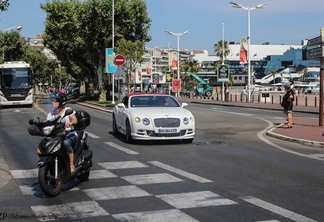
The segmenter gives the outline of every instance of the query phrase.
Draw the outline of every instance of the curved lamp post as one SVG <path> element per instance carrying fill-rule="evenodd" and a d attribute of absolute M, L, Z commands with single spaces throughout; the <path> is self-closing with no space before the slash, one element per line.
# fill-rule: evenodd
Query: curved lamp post
<path fill-rule="evenodd" d="M 251 75 L 251 68 L 250 51 L 250 11 L 256 9 L 260 9 L 264 8 L 267 3 L 260 4 L 253 7 L 250 6 L 246 7 L 238 3 L 234 2 L 234 0 L 229 3 L 232 4 L 234 8 L 239 8 L 244 9 L 248 11 L 248 37 L 247 35 L 248 43 L 248 54 L 247 52 L 248 60 L 248 86 L 247 84 L 248 90 L 248 102 L 251 102 L 251 98 L 250 100 L 251 94 L 251 79 L 250 81 Z"/>
<path fill-rule="evenodd" d="M 3 29 L 3 33 L 4 33 L 10 30 L 15 29 L 17 30 L 15 31 L 20 31 L 22 28 L 22 26 L 14 26 L 9 28 L 8 28 L 4 30 Z M 2 55 L 2 60 L 4 63 L 4 47 L 3 49 L 2 52 L 3 50 Z"/>
<path fill-rule="evenodd" d="M 180 75 L 179 64 L 180 63 L 179 58 L 179 53 L 180 49 L 179 48 L 180 36 L 186 34 L 190 33 L 188 32 L 190 31 L 186 31 L 181 33 L 175 33 L 168 30 L 165 31 L 165 32 L 170 35 L 174 35 L 177 36 L 177 61 L 178 59 L 177 64 L 177 79 L 180 79 Z M 176 93 L 176 98 L 178 95 L 178 93 Z"/>

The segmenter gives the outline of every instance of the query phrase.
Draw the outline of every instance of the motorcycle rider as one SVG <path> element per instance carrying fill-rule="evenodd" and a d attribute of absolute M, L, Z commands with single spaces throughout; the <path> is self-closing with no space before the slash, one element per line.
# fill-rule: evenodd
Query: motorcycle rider
<path fill-rule="evenodd" d="M 65 124 L 66 130 L 70 132 L 65 136 L 63 143 L 68 155 L 69 159 L 70 168 L 71 174 L 75 172 L 74 159 L 73 145 L 74 145 L 76 141 L 77 135 L 74 129 L 73 125 L 78 123 L 78 121 L 75 114 L 76 113 L 73 109 L 73 114 L 65 116 L 65 112 L 70 109 L 72 109 L 73 108 L 67 107 L 65 107 L 65 106 L 67 102 L 67 98 L 65 94 L 60 92 L 59 92 L 55 95 L 53 103 L 52 101 L 52 103 L 54 110 L 47 114 L 47 120 L 51 121 L 59 117 L 61 118 L 58 121 Z"/>

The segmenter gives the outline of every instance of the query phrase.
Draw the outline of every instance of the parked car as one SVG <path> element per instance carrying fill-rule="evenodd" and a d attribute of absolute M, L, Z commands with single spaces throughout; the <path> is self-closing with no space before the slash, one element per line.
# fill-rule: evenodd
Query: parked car
<path fill-rule="evenodd" d="M 120 133 L 126 136 L 126 141 L 131 144 L 135 140 L 181 140 L 187 143 L 191 143 L 193 141 L 195 133 L 195 119 L 192 113 L 183 107 L 189 106 L 187 103 L 180 104 L 173 96 L 164 94 L 144 93 L 140 94 L 127 94 L 122 100 L 122 102 L 115 106 L 112 117 L 113 119 L 113 133 L 116 134 Z"/>

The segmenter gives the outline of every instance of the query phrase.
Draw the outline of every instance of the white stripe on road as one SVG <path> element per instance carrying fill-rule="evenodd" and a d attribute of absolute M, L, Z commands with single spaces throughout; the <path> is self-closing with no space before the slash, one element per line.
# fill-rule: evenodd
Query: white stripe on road
<path fill-rule="evenodd" d="M 120 199 L 129 198 L 142 197 L 151 196 L 153 195 L 149 193 L 136 186 L 131 185 L 129 186 L 110 187 L 102 188 L 84 189 L 83 191 L 91 198 L 94 200 L 107 200 Z"/>
<path fill-rule="evenodd" d="M 171 194 L 167 194 L 157 195 L 157 197 L 178 209 L 195 208 L 199 207 L 220 206 L 237 204 L 237 202 L 231 200 L 209 191 L 200 191 L 196 192 L 181 193 Z"/>
<path fill-rule="evenodd" d="M 167 210 L 148 211 L 142 212 L 128 213 L 116 214 L 112 215 L 116 220 L 121 221 L 138 221 L 155 222 L 166 221 L 187 222 L 199 222 L 199 221 L 180 211 L 181 210 L 173 209 Z"/>
<path fill-rule="evenodd" d="M 126 153 L 131 155 L 135 155 L 140 154 L 136 152 L 126 148 L 114 143 L 110 142 L 103 142 L 106 144 L 110 146 Z"/>
<path fill-rule="evenodd" d="M 175 173 L 179 175 L 190 179 L 198 182 L 201 183 L 214 182 L 210 180 L 204 178 L 190 173 L 173 167 L 162 163 L 157 161 L 148 161 L 148 163 L 149 163 L 156 166 L 169 171 Z"/>
<path fill-rule="evenodd" d="M 75 219 L 92 217 L 107 216 L 110 214 L 106 211 L 101 207 L 100 207 L 98 203 L 94 201 L 84 201 L 82 202 L 75 202 L 59 205 L 54 205 L 46 206 L 42 205 L 36 206 L 31 206 L 31 208 L 36 216 L 39 215 L 44 215 L 44 218 L 39 219 L 43 221 L 46 220 L 46 221 L 59 219 L 68 217 L 69 218 Z"/>
<path fill-rule="evenodd" d="M 158 174 L 154 174 L 136 175 L 126 176 L 120 177 L 123 179 L 132 184 L 137 185 L 155 184 L 166 183 L 182 182 L 183 180 L 166 173 L 160 173 Z"/>
<path fill-rule="evenodd" d="M 86 132 L 88 135 L 89 136 L 92 138 L 96 138 L 94 139 L 100 138 L 100 137 L 88 132 L 87 130 Z"/>
<path fill-rule="evenodd" d="M 34 168 L 36 169 L 24 170 L 11 170 L 10 172 L 13 178 L 15 179 L 32 178 L 37 177 L 38 175 L 38 168 Z"/>
<path fill-rule="evenodd" d="M 246 196 L 248 197 L 240 197 L 240 199 L 262 208 L 274 213 L 280 215 L 293 221 L 300 222 L 316 222 L 315 220 L 308 218 L 293 212 L 280 207 L 256 198 L 250 196 Z"/>

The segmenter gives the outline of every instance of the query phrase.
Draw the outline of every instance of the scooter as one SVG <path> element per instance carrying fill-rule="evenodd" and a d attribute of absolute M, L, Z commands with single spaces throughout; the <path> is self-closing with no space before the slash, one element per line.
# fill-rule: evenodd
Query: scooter
<path fill-rule="evenodd" d="M 73 147 L 75 159 L 74 160 L 75 170 L 71 175 L 69 159 L 63 144 L 63 141 L 67 133 L 68 133 L 65 128 L 65 124 L 58 121 L 58 118 L 52 121 L 41 121 L 38 117 L 38 121 L 32 120 L 29 121 L 30 126 L 28 128 L 28 132 L 33 136 L 39 136 L 44 137 L 39 144 L 37 149 L 37 153 L 40 158 L 37 164 L 39 168 L 38 175 L 39 184 L 44 193 L 51 197 L 54 197 L 60 194 L 62 185 L 76 178 L 82 182 L 87 181 L 90 174 L 90 169 L 92 166 L 92 152 L 87 144 L 87 138 L 88 136 L 84 129 L 90 125 L 90 116 L 87 112 L 80 110 L 75 112 L 78 122 L 74 127 L 77 134 L 76 144 Z M 66 115 L 70 115 L 69 111 L 66 111 Z"/>

